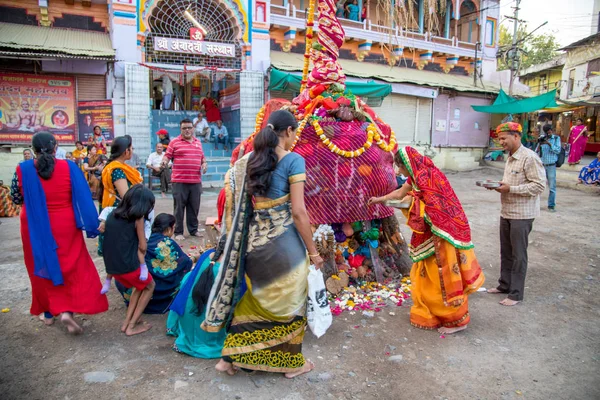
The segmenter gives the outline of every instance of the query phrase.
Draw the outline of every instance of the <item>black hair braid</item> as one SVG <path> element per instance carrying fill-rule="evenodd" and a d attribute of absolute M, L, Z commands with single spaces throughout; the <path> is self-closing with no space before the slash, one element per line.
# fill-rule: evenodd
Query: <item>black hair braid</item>
<path fill-rule="evenodd" d="M 260 131 L 256 136 L 253 143 L 254 150 L 248 161 L 247 170 L 247 190 L 250 195 L 265 196 L 269 189 L 272 174 L 277 164 L 278 158 L 275 149 L 279 143 L 279 137 L 283 135 L 290 127 L 295 130 L 298 125 L 296 119 L 289 111 L 283 110 L 279 110 L 272 113 L 269 117 L 267 127 Z"/>
<path fill-rule="evenodd" d="M 54 155 L 57 142 L 53 135 L 47 132 L 41 132 L 34 135 L 32 139 L 32 146 L 36 155 L 36 167 L 38 174 L 42 179 L 46 180 L 50 179 L 53 173 L 56 163 Z"/>

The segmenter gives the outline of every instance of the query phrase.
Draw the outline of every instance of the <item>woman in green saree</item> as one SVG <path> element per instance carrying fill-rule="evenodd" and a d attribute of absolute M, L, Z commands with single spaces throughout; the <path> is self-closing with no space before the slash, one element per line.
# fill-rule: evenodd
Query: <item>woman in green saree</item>
<path fill-rule="evenodd" d="M 294 142 L 298 122 L 289 111 L 279 110 L 271 114 L 266 128 L 257 135 L 254 141 L 254 151 L 239 160 L 227 174 L 225 185 L 227 199 L 224 219 L 227 238 L 221 264 L 209 297 L 203 329 L 210 332 L 226 329 L 228 334 L 225 340 L 221 359 L 215 369 L 233 375 L 238 368 L 284 373 L 288 379 L 313 370 L 313 363 L 305 359 L 301 351 L 306 324 L 306 310 L 308 266 L 312 263 L 319 269 L 323 264 L 312 238 L 312 233 L 304 201 L 305 163 L 301 156 L 289 151 Z"/>

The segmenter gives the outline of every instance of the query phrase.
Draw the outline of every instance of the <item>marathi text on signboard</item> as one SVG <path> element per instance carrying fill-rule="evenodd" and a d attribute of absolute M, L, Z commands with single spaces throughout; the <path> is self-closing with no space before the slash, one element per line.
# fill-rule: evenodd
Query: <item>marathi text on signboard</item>
<path fill-rule="evenodd" d="M 9 143 L 30 143 L 33 134 L 42 131 L 54 133 L 59 142 L 73 143 L 76 139 L 75 100 L 75 77 L 20 74 L 0 73 L 0 142 Z"/>
<path fill-rule="evenodd" d="M 205 42 L 192 40 L 169 38 L 164 38 L 158 37 L 154 39 L 154 51 L 163 51 L 201 55 L 231 57 L 235 57 L 235 48 L 234 44 Z"/>
<path fill-rule="evenodd" d="M 79 140 L 86 144 L 93 133 L 94 127 L 98 126 L 102 129 L 102 134 L 107 141 L 112 141 L 114 137 L 113 112 L 111 100 L 104 100 L 100 101 L 88 101 L 78 102 L 78 113 L 79 135 Z"/>

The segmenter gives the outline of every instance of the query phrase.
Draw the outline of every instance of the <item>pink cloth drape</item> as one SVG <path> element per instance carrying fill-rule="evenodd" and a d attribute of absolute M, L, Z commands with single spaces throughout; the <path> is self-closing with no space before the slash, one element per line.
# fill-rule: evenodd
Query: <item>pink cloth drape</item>
<path fill-rule="evenodd" d="M 584 154 L 588 138 L 585 134 L 581 134 L 582 130 L 587 126 L 584 125 L 576 125 L 572 130 L 569 139 L 569 144 L 571 145 L 570 152 L 568 158 L 568 163 L 576 163 L 580 161 Z"/>

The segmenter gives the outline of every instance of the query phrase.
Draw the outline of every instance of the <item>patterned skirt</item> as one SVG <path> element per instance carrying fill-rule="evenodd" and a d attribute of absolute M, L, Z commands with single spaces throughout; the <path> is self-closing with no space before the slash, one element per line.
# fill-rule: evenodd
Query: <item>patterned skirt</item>
<path fill-rule="evenodd" d="M 236 305 L 222 353 L 224 360 L 244 369 L 286 373 L 292 373 L 300 370 L 306 363 L 301 351 L 306 325 L 305 313 L 307 292 L 308 259 L 305 247 L 293 223 L 288 196 L 280 199 L 255 205 L 248 235 L 248 243 L 245 258 L 245 265 L 247 290 Z"/>
<path fill-rule="evenodd" d="M 411 295 L 413 302 L 410 314 L 410 321 L 413 326 L 424 329 L 436 329 L 443 326 L 448 328 L 464 326 L 470 322 L 470 318 L 468 306 L 468 295 L 476 291 L 483 285 L 485 279 L 478 263 L 473 249 L 465 250 L 456 249 L 448 242 L 435 236 L 435 254 L 413 264 L 410 275 L 411 281 Z"/>

